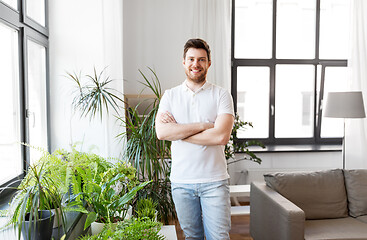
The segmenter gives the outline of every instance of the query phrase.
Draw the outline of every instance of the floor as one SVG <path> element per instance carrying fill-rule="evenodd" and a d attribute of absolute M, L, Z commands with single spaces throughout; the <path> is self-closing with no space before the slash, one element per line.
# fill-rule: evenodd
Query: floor
<path fill-rule="evenodd" d="M 249 230 L 250 216 L 246 215 L 248 216 L 232 216 L 231 218 L 232 224 L 230 234 L 230 239 L 233 240 L 252 240 L 251 236 L 250 238 Z M 177 239 L 180 240 L 185 240 L 184 235 L 180 227 L 176 225 Z"/>

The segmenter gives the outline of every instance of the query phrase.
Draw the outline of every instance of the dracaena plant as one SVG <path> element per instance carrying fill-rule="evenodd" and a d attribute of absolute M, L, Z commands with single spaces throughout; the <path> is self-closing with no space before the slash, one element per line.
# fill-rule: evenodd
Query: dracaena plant
<path fill-rule="evenodd" d="M 138 111 L 139 106 L 128 106 L 126 118 L 119 118 L 121 125 L 125 127 L 126 131 L 117 136 L 125 141 L 124 155 L 124 159 L 132 164 L 137 170 L 140 181 L 152 180 L 151 184 L 137 194 L 139 199 L 144 198 L 150 198 L 157 203 L 157 208 L 159 220 L 163 222 L 168 223 L 170 219 L 175 219 L 176 215 L 173 201 L 171 193 L 171 183 L 169 179 L 170 171 L 170 165 L 168 159 L 170 159 L 170 148 L 171 142 L 159 140 L 156 135 L 155 126 L 155 119 L 158 111 L 159 103 L 162 93 L 160 82 L 158 77 L 153 69 L 149 68 L 150 76 L 145 74 L 139 70 L 142 77 L 141 83 L 144 89 L 147 89 L 154 94 L 153 102 L 149 104 L 146 108 Z"/>
<path fill-rule="evenodd" d="M 16 189 L 17 190 L 11 201 L 7 215 L 11 218 L 7 225 L 13 225 L 18 231 L 18 235 L 20 239 L 22 227 L 26 218 L 26 215 L 29 214 L 29 222 L 37 221 L 39 218 L 38 210 L 50 210 L 56 208 L 60 208 L 60 212 L 56 212 L 57 218 L 62 219 L 63 223 L 65 222 L 61 201 L 62 197 L 53 178 L 51 176 L 45 162 L 38 162 L 30 166 L 29 166 L 27 174 Z"/>
<path fill-rule="evenodd" d="M 76 85 L 76 89 L 74 98 L 72 104 L 75 110 L 79 110 L 82 117 L 90 116 L 90 120 L 94 118 L 96 114 L 99 114 L 101 120 L 102 120 L 103 110 L 104 108 L 108 114 L 110 106 L 119 116 L 119 103 L 123 103 L 123 100 L 119 96 L 121 93 L 109 85 L 115 80 L 109 78 L 109 76 L 105 76 L 105 71 L 107 67 L 106 67 L 100 72 L 98 74 L 96 68 L 94 68 L 93 74 L 84 76 L 80 73 L 71 73 L 67 72 L 67 77 L 73 81 Z"/>

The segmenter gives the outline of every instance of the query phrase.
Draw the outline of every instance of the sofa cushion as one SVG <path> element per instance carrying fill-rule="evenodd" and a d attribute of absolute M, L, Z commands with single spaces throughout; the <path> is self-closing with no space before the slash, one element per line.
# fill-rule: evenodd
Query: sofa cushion
<path fill-rule="evenodd" d="M 357 220 L 367 224 L 367 215 L 364 215 L 360 216 L 356 218 Z"/>
<path fill-rule="evenodd" d="M 366 224 L 355 219 L 351 217 L 345 218 L 332 219 L 316 220 L 307 220 L 305 223 L 305 233 L 304 240 L 315 240 L 326 239 L 330 240 L 334 239 L 343 240 L 357 240 L 367 239 L 367 229 Z"/>
<path fill-rule="evenodd" d="M 306 219 L 314 219 L 339 218 L 348 216 L 346 191 L 345 190 L 343 171 L 339 169 L 311 172 L 279 173 L 264 174 L 264 178 L 267 185 L 275 190 L 302 209 L 305 213 Z"/>
<path fill-rule="evenodd" d="M 347 193 L 348 198 L 348 202 L 349 214 L 354 217 L 356 217 L 367 214 L 367 169 L 359 169 L 357 170 L 344 170 L 344 174 Z"/>

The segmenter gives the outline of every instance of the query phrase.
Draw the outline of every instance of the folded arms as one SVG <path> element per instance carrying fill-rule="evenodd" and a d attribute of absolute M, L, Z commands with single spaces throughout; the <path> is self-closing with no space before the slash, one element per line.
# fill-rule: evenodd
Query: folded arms
<path fill-rule="evenodd" d="M 164 113 L 158 113 L 156 120 L 156 132 L 158 139 L 163 140 L 167 140 L 172 141 L 181 140 L 196 144 L 203 145 L 226 145 L 230 138 L 231 132 L 233 125 L 234 119 L 233 115 L 229 114 L 222 114 L 218 116 L 214 123 L 205 122 L 201 122 L 185 124 L 178 124 L 170 112 L 166 112 Z"/>

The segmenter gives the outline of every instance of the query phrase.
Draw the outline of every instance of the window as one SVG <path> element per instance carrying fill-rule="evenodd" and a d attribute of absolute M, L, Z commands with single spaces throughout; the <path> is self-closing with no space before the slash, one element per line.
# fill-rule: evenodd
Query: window
<path fill-rule="evenodd" d="M 20 136 L 20 104 L 19 81 L 19 68 L 18 64 L 19 60 L 18 49 L 18 32 L 11 28 L 0 22 L 0 53 L 0 71 L 3 79 L 2 84 L 2 94 L 0 94 L 0 108 L 2 113 L 0 120 L 0 153 L 1 159 L 0 178 L 0 182 L 4 182 L 12 177 L 19 175 L 22 171 L 20 148 L 19 142 L 21 141 Z"/>
<path fill-rule="evenodd" d="M 342 130 L 342 119 L 322 118 L 322 105 L 329 91 L 345 91 L 347 82 L 347 63 L 349 28 L 349 0 L 233 0 L 232 23 L 232 91 L 236 110 L 241 120 L 253 123 L 253 128 L 240 130 L 238 134 L 239 140 L 257 139 L 266 144 L 341 144 Z"/>
<path fill-rule="evenodd" d="M 20 142 L 25 142 L 37 147 L 41 147 L 47 150 L 49 145 L 47 112 L 48 50 L 47 19 L 47 8 L 40 6 L 47 6 L 46 1 L 32 1 L 0 0 L 0 68 L 2 87 L 2 92 L 0 95 L 0 107 L 1 111 L 0 126 L 0 185 L 4 185 L 18 177 L 21 177 L 29 164 L 36 158 L 38 153 L 21 145 Z M 34 17 L 31 24 L 27 24 L 28 15 Z M 18 12 L 18 8 L 23 10 Z M 25 19 L 21 22 L 19 19 Z"/>

